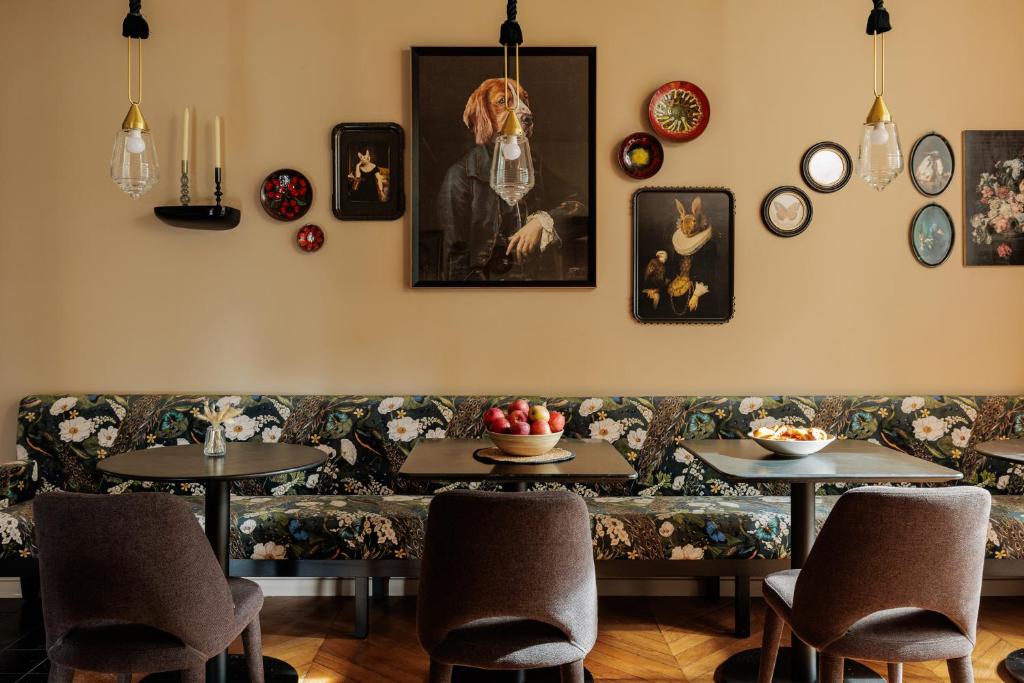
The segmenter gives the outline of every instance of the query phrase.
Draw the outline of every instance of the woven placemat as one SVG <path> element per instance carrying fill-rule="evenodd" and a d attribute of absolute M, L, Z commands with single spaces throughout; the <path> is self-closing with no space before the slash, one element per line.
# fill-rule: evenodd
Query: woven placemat
<path fill-rule="evenodd" d="M 562 448 L 556 447 L 546 453 L 534 456 L 518 456 L 506 454 L 495 446 L 475 450 L 474 457 L 479 460 L 491 463 L 541 464 L 547 464 L 568 461 L 575 457 L 575 453 Z"/>

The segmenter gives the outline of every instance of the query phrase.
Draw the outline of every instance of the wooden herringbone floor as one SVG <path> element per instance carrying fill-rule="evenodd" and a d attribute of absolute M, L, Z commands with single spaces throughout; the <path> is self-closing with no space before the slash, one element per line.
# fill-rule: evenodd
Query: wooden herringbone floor
<path fill-rule="evenodd" d="M 586 664 L 598 681 L 713 681 L 715 668 L 732 653 L 759 645 L 763 604 L 755 600 L 754 636 L 742 641 L 731 636 L 731 601 L 694 598 L 602 598 L 600 605 L 601 635 Z M 269 598 L 262 617 L 266 654 L 287 660 L 297 668 L 308 683 L 371 682 L 424 683 L 428 663 L 415 638 L 415 601 L 411 598 L 393 598 L 374 607 L 371 636 L 363 641 L 352 639 L 352 599 L 304 598 Z M 986 598 L 983 603 L 978 644 L 974 654 L 976 681 L 1010 681 L 1000 664 L 1006 653 L 1024 646 L 1024 599 Z M 906 665 L 905 681 L 948 681 L 943 662 Z"/>

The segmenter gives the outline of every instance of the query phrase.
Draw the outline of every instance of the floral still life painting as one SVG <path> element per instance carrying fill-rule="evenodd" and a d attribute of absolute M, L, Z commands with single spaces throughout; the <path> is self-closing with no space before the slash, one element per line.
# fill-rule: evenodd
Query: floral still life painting
<path fill-rule="evenodd" d="M 732 192 L 724 189 L 686 188 L 643 188 L 634 195 L 634 268 L 633 315 L 639 322 L 684 323 L 721 323 L 729 320 L 733 312 L 733 263 L 734 203 Z"/>
<path fill-rule="evenodd" d="M 965 167 L 964 184 L 964 200 L 965 224 L 968 237 L 965 241 L 965 265 L 1024 265 L 1024 131 L 965 131 L 964 136 Z"/>

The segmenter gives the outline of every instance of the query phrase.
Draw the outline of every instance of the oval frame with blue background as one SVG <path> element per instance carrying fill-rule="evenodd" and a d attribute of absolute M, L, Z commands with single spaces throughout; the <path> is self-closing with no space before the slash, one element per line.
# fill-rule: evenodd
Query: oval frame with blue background
<path fill-rule="evenodd" d="M 955 241 L 955 228 L 952 217 L 946 209 L 935 203 L 929 203 L 916 212 L 910 225 L 909 234 L 909 242 L 911 250 L 915 258 L 921 265 L 932 268 L 937 267 L 946 261 L 952 253 Z M 924 223 L 931 219 L 930 225 Z M 946 231 L 941 230 L 945 227 Z"/>

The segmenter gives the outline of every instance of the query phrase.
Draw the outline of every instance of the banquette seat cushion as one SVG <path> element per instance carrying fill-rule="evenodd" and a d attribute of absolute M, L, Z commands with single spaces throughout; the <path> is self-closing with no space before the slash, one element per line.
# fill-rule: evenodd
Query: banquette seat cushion
<path fill-rule="evenodd" d="M 0 560 L 33 556 L 31 499 L 38 491 L 59 490 L 115 494 L 136 491 L 169 490 L 192 498 L 197 517 L 202 515 L 201 484 L 164 485 L 107 478 L 96 471 L 98 460 L 131 450 L 201 442 L 207 424 L 197 418 L 203 403 L 238 406 L 244 412 L 229 429 L 229 441 L 249 440 L 308 444 L 326 451 L 329 460 L 317 470 L 234 484 L 232 557 L 258 559 L 397 559 L 419 557 L 429 495 L 452 484 L 424 484 L 403 479 L 397 472 L 418 439 L 480 436 L 480 416 L 488 406 L 509 402 L 509 396 L 322 396 L 82 395 L 26 396 L 19 408 L 17 462 L 0 467 L 0 552 Z M 541 398 L 566 415 L 568 435 L 609 440 L 641 475 L 632 485 L 573 486 L 587 501 L 591 513 L 595 558 L 629 560 L 786 558 L 789 550 L 789 507 L 785 486 L 753 486 L 724 480 L 680 446 L 688 438 L 741 438 L 758 425 L 778 423 L 821 426 L 844 438 L 873 440 L 962 471 L 967 484 L 983 486 L 995 493 L 988 548 L 990 558 L 1024 558 L 1024 468 L 982 458 L 973 446 L 986 439 L 1024 435 L 1024 397 L 1010 396 L 715 396 Z M 833 498 L 847 487 L 841 484 L 819 488 L 818 516 L 824 520 Z"/>

